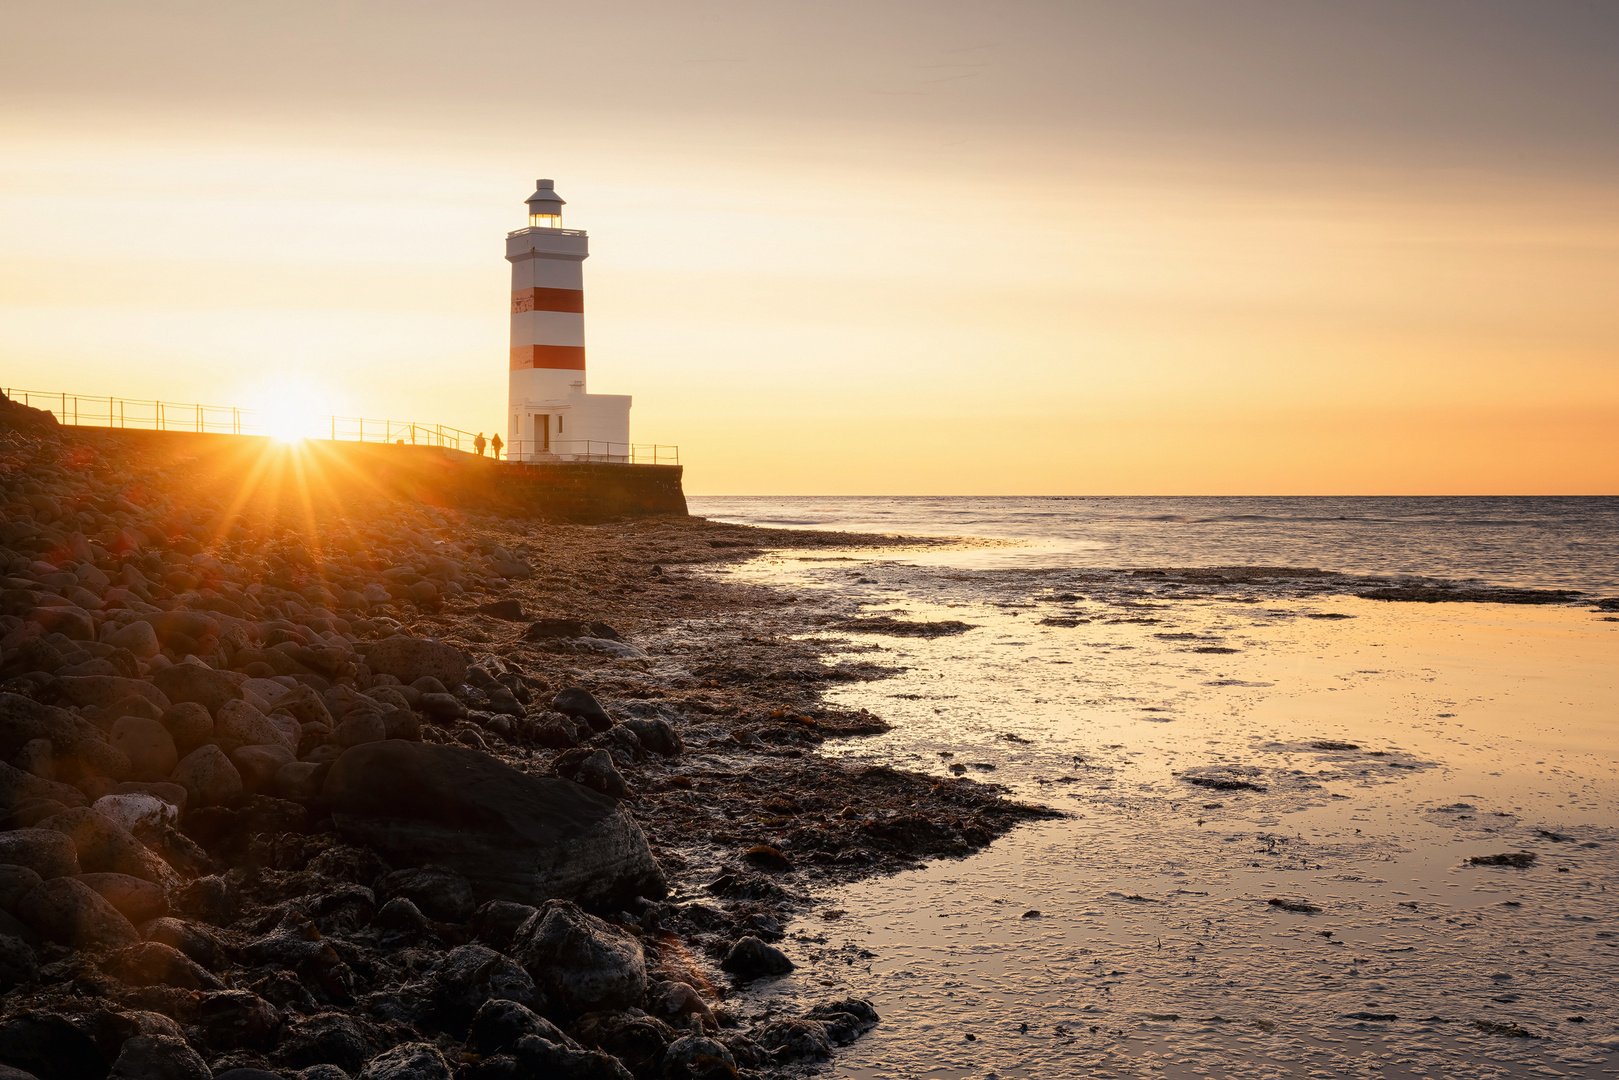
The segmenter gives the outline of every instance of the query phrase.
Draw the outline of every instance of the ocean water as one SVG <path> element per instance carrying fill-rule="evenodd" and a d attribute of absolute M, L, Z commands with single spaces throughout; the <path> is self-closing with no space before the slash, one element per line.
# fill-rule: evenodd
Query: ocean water
<path fill-rule="evenodd" d="M 1016 545 L 975 552 L 973 565 L 1102 567 L 1263 565 L 1318 568 L 1360 574 L 1408 575 L 1478 581 L 1498 586 L 1576 589 L 1603 597 L 1619 594 L 1619 497 L 805 497 L 690 497 L 690 512 L 717 520 L 762 526 L 1007 539 Z M 950 560 L 960 565 L 967 560 L 962 552 Z"/>
<path fill-rule="evenodd" d="M 747 987 L 737 1005 L 755 1016 L 850 992 L 873 1000 L 884 1022 L 823 1069 L 848 1080 L 1044 1077 L 1592 1077 L 1619 1075 L 1619 620 L 1592 605 L 1386 604 L 1311 577 L 1221 581 L 1130 575 L 1128 566 L 1282 565 L 1615 594 L 1615 500 L 1107 499 L 692 499 L 694 513 L 748 523 L 982 537 L 996 542 L 910 549 L 777 551 L 716 572 L 790 591 L 799 601 L 794 632 L 824 640 L 831 660 L 860 659 L 898 670 L 882 681 L 840 685 L 831 697 L 889 719 L 890 733 L 826 745 L 824 753 L 999 784 L 1009 796 L 1063 810 L 1063 818 L 1020 827 L 980 852 L 841 888 L 791 926 L 784 948 L 800 967 L 789 977 Z M 847 621 L 880 614 L 907 621 L 957 620 L 965 631 L 926 639 L 850 631 Z M 1529 866 L 1493 865 L 1491 856 L 1522 854 Z"/>

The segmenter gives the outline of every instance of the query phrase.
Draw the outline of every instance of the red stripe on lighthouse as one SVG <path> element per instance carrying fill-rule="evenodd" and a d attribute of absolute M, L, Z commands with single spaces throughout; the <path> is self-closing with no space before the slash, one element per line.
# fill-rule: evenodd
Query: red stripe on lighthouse
<path fill-rule="evenodd" d="M 514 314 L 531 311 L 583 313 L 583 290 L 548 288 L 531 288 L 513 291 L 511 312 Z"/>
<path fill-rule="evenodd" d="M 510 366 L 512 370 L 531 369 L 585 370 L 585 350 L 583 346 L 527 345 L 510 348 Z"/>

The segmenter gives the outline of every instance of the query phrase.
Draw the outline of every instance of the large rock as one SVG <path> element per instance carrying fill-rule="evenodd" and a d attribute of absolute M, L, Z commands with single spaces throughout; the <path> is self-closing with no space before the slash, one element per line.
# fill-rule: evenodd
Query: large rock
<path fill-rule="evenodd" d="M 529 973 L 515 961 L 489 948 L 479 945 L 463 945 L 449 952 L 431 972 L 428 979 L 436 1021 L 443 1029 L 458 1035 L 464 1033 L 481 1006 L 493 998 L 531 1006 L 539 1005 L 534 982 Z"/>
<path fill-rule="evenodd" d="M 168 912 L 168 903 L 165 891 L 160 885 L 130 875 L 117 873 L 84 873 L 75 879 L 89 886 L 109 902 L 134 925 L 165 916 Z"/>
<path fill-rule="evenodd" d="M 229 755 L 231 761 L 238 771 L 245 789 L 250 792 L 267 792 L 272 789 L 275 778 L 282 767 L 295 762 L 295 754 L 284 745 L 246 745 L 238 748 Z"/>
<path fill-rule="evenodd" d="M 59 678 L 54 685 L 57 692 L 70 704 L 82 706 L 109 706 L 131 697 L 145 698 L 161 712 L 172 703 L 154 684 L 138 679 L 106 675 L 89 675 Z"/>
<path fill-rule="evenodd" d="M 568 687 L 557 693 L 552 702 L 552 708 L 565 715 L 585 722 L 597 733 L 608 730 L 615 722 L 589 691 L 579 687 Z"/>
<path fill-rule="evenodd" d="M 186 789 L 188 806 L 197 807 L 223 805 L 233 802 L 243 794 L 244 786 L 240 774 L 226 754 L 216 745 L 210 743 L 202 745 L 182 759 L 172 775 L 173 781 Z"/>
<path fill-rule="evenodd" d="M 161 884 L 167 876 L 160 869 L 162 861 L 113 818 L 96 812 L 92 807 L 72 808 L 39 822 L 39 829 L 53 830 L 69 837 L 76 850 L 81 872 L 124 874 Z"/>
<path fill-rule="evenodd" d="M 371 1060 L 360 1074 L 358 1080 L 451 1080 L 451 1072 L 440 1051 L 430 1043 L 414 1042 L 399 1045 Z"/>
<path fill-rule="evenodd" d="M 109 1065 L 93 1039 L 63 1016 L 33 1010 L 0 1022 L 0 1063 L 5 1067 L 40 1080 L 80 1080 L 105 1076 Z M 3 1080 L 14 1080 L 11 1075 Z"/>
<path fill-rule="evenodd" d="M 289 736 L 288 732 L 245 700 L 233 700 L 223 704 L 216 712 L 214 733 L 221 746 L 231 750 L 244 746 L 259 746 L 282 745 L 296 754 L 298 739 L 296 734 Z"/>
<path fill-rule="evenodd" d="M 125 648 L 139 658 L 148 659 L 156 655 L 160 650 L 160 644 L 156 633 L 151 624 L 143 621 L 138 621 L 129 624 L 113 632 L 105 638 L 105 643 L 116 648 Z"/>
<path fill-rule="evenodd" d="M 639 941 L 565 900 L 552 900 L 547 903 L 519 930 L 511 954 L 524 965 L 552 1007 L 571 1017 L 601 1010 L 617 1010 L 642 1006 L 648 985 L 644 958 Z"/>
<path fill-rule="evenodd" d="M 98 741 L 103 737 L 95 725 L 67 710 L 41 704 L 17 694 L 0 693 L 0 758 L 11 761 L 28 741 L 44 738 L 50 741 L 56 754 L 61 755 L 75 752 L 81 742 L 87 740 Z"/>
<path fill-rule="evenodd" d="M 184 1040 L 160 1035 L 138 1035 L 124 1041 L 107 1080 L 212 1080 L 213 1074 L 204 1061 Z"/>
<path fill-rule="evenodd" d="M 194 702 L 203 706 L 212 714 L 217 714 L 224 702 L 244 699 L 243 692 L 232 679 L 222 673 L 195 663 L 179 663 L 159 670 L 153 676 L 153 681 L 172 703 Z"/>
<path fill-rule="evenodd" d="M 300 683 L 297 687 L 287 690 L 279 696 L 273 699 L 272 711 L 292 716 L 301 723 L 321 723 L 331 726 L 334 721 L 320 695 L 310 686 Z"/>
<path fill-rule="evenodd" d="M 779 950 L 750 935 L 735 942 L 721 963 L 722 969 L 744 979 L 788 973 L 795 969 L 793 963 Z"/>
<path fill-rule="evenodd" d="M 26 801 L 51 800 L 66 806 L 84 805 L 88 800 L 84 793 L 67 784 L 45 779 L 0 761 L 0 808 L 10 808 Z"/>
<path fill-rule="evenodd" d="M 114 949 L 138 943 L 141 938 L 132 924 L 110 902 L 77 878 L 61 877 L 45 881 L 18 901 L 18 917 L 42 937 L 57 943 L 83 949 Z"/>
<path fill-rule="evenodd" d="M 476 909 L 474 894 L 470 881 L 461 874 L 442 866 L 427 865 L 393 872 L 382 878 L 381 892 L 389 898 L 401 897 L 411 901 L 428 917 L 441 922 L 464 923 L 471 919 Z"/>
<path fill-rule="evenodd" d="M 149 940 L 120 950 L 101 962 L 101 969 L 131 986 L 165 985 L 184 990 L 215 991 L 224 989 L 223 983 L 204 967 L 169 944 Z"/>
<path fill-rule="evenodd" d="M 480 899 L 501 899 L 532 903 L 552 897 L 596 905 L 640 895 L 657 898 L 666 893 L 666 883 L 639 827 L 620 804 L 570 781 L 521 773 L 476 750 L 458 746 L 389 740 L 350 748 L 334 763 L 322 789 L 337 829 L 349 839 L 374 848 L 396 866 L 444 865 L 468 877 Z"/>
<path fill-rule="evenodd" d="M 577 1048 L 577 1044 L 546 1019 L 536 1014 L 522 1003 L 506 999 L 492 998 L 479 1006 L 471 1023 L 466 1043 L 470 1051 L 485 1057 L 508 1051 L 524 1036 L 534 1035 L 560 1045 Z"/>
<path fill-rule="evenodd" d="M 129 778 L 139 781 L 162 781 L 170 775 L 179 761 L 174 741 L 167 728 L 160 721 L 132 716 L 126 716 L 114 722 L 111 733 L 111 744 L 129 759 Z"/>
<path fill-rule="evenodd" d="M 10 912 L 15 910 L 16 903 L 24 895 L 42 882 L 43 878 L 35 871 L 27 867 L 8 863 L 0 863 L 0 911 Z M 76 866 L 76 856 L 72 865 Z"/>
<path fill-rule="evenodd" d="M 393 675 L 408 685 L 425 676 L 436 678 L 447 687 L 458 686 L 465 681 L 468 668 L 467 658 L 457 649 L 444 643 L 417 638 L 398 636 L 371 644 L 366 652 L 366 661 L 372 672 Z"/>
<path fill-rule="evenodd" d="M 0 864 L 22 867 L 45 879 L 77 875 L 82 871 L 72 838 L 59 831 L 48 828 L 25 828 L 0 833 Z"/>
<path fill-rule="evenodd" d="M 172 706 L 161 715 L 160 722 L 169 732 L 179 753 L 183 754 L 214 737 L 214 720 L 207 707 L 195 702 L 182 702 Z"/>

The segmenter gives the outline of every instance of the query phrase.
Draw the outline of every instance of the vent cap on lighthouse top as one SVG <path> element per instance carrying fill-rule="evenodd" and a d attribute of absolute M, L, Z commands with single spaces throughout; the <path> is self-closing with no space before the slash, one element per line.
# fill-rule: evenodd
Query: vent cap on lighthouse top
<path fill-rule="evenodd" d="M 536 191 L 525 200 L 531 215 L 560 215 L 565 201 L 556 194 L 553 181 L 549 179 L 536 180 Z"/>

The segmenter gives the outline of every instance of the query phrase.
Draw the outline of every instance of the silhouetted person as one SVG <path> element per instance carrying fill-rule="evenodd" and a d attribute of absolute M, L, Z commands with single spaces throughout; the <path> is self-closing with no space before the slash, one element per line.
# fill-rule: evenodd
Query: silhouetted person
<path fill-rule="evenodd" d="M 486 445 L 486 439 L 481 431 L 475 438 L 473 442 L 477 456 L 484 456 Z"/>
<path fill-rule="evenodd" d="M 492 436 L 491 443 L 492 457 L 499 459 L 503 446 L 503 441 L 497 433 Z"/>

